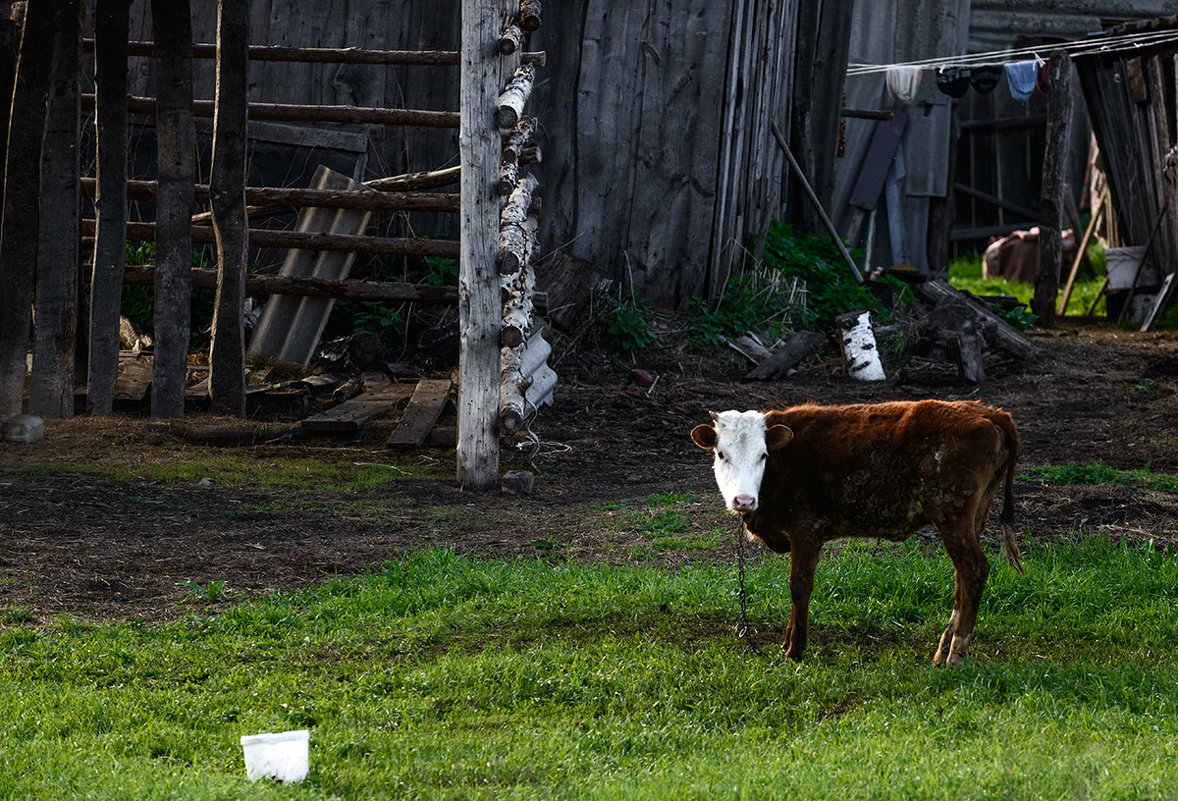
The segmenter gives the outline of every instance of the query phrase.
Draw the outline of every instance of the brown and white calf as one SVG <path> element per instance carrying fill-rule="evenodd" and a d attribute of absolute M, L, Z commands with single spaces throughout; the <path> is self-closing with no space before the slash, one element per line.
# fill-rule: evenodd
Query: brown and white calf
<path fill-rule="evenodd" d="M 728 509 L 741 516 L 747 533 L 777 552 L 791 552 L 790 589 L 793 604 L 784 645 L 787 658 L 800 659 L 807 645 L 809 601 L 820 550 L 827 540 L 848 537 L 880 538 L 901 542 L 931 522 L 939 531 L 956 571 L 954 609 L 933 660 L 936 665 L 960 665 L 975 625 L 980 599 L 990 569 L 979 539 L 1005 470 L 1005 499 L 1000 520 L 1006 557 L 1022 573 L 1013 524 L 1013 473 L 1020 443 L 1016 426 L 1010 414 L 978 402 L 921 401 L 844 406 L 801 405 L 783 410 L 712 413 L 713 423 L 696 426 L 690 434 L 696 445 L 714 452 L 714 472 Z"/>

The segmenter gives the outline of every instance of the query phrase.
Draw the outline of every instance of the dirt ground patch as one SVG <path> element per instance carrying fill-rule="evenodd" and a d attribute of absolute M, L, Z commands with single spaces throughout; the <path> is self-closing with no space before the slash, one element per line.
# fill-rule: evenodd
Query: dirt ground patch
<path fill-rule="evenodd" d="M 561 377 L 554 406 L 543 410 L 533 427 L 542 440 L 537 449 L 504 449 L 504 468 L 536 468 L 536 493 L 527 497 L 463 492 L 454 485 L 452 449 L 395 454 L 382 446 L 392 422 L 376 422 L 360 438 L 215 449 L 253 461 L 262 472 L 269 461 L 296 456 L 348 464 L 390 464 L 390 482 L 378 489 L 350 493 L 314 483 L 272 491 L 246 485 L 134 479 L 142 464 L 197 459 L 210 447 L 188 444 L 139 413 L 48 423 L 46 439 L 32 445 L 0 444 L 0 620 L 43 621 L 64 613 L 87 619 L 167 619 L 206 609 L 185 582 L 221 582 L 235 593 L 287 590 L 371 569 L 407 550 L 438 545 L 477 555 L 621 562 L 641 560 L 670 565 L 697 559 L 735 559 L 736 522 L 724 514 L 706 454 L 693 447 L 686 433 L 712 409 L 777 407 L 802 402 L 864 402 L 923 397 L 980 399 L 1008 409 L 1020 425 L 1023 441 L 1022 467 L 1099 462 L 1115 467 L 1178 474 L 1178 332 L 1136 333 L 1074 326 L 1035 335 L 1043 356 L 1018 372 L 975 387 L 919 389 L 888 381 L 869 384 L 848 382 L 832 349 L 787 380 L 759 384 L 738 380 L 746 367 L 732 358 L 667 349 L 622 365 L 588 353 L 567 355 L 554 365 Z M 1059 487 L 1020 480 L 1015 484 L 1019 520 L 1038 541 L 1090 535 L 1145 540 L 1171 548 L 1178 526 L 1178 495 L 1109 484 Z M 697 536 L 685 547 L 669 547 L 642 524 L 659 498 L 669 498 Z M 112 466 L 130 474 L 127 480 L 57 469 L 62 465 Z M 629 377 L 635 365 L 659 376 L 653 387 L 639 387 Z M 434 475 L 440 478 L 402 478 L 397 469 Z M 755 546 L 756 558 L 778 558 Z"/>

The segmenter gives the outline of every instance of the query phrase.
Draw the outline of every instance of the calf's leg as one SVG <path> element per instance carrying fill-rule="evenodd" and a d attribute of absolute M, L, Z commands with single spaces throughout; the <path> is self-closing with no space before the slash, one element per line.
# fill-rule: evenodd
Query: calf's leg
<path fill-rule="evenodd" d="M 807 646 L 808 634 L 808 606 L 813 587 L 813 579 L 821 548 L 820 544 L 791 541 L 791 554 L 790 587 L 792 608 L 783 646 L 786 650 L 785 659 L 800 660 Z"/>
<path fill-rule="evenodd" d="M 942 531 L 945 547 L 955 567 L 955 594 L 954 609 L 933 660 L 935 666 L 957 666 L 963 662 L 976 621 L 982 593 L 989 571 L 989 564 L 981 549 L 979 539 L 969 523 Z"/>

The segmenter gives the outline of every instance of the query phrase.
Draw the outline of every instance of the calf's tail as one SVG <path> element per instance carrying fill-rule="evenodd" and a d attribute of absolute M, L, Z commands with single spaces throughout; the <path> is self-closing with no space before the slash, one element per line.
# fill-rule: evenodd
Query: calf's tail
<path fill-rule="evenodd" d="M 1009 451 L 1006 463 L 1006 472 L 1003 510 L 1000 516 L 1000 522 L 1003 538 L 1003 549 L 1008 562 L 1021 574 L 1026 574 L 1021 562 L 1020 549 L 1018 544 L 1014 522 L 1014 510 L 1013 487 L 1014 471 L 1017 460 L 1019 447 L 1019 436 L 1013 420 L 1008 414 L 1000 410 L 992 417 L 992 422 L 1000 428 L 1006 437 Z"/>

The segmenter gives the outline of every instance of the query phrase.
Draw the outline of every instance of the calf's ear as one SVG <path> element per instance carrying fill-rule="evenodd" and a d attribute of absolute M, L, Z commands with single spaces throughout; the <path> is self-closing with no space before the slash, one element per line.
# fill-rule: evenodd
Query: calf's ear
<path fill-rule="evenodd" d="M 716 432 L 714 427 L 710 425 L 702 424 L 692 429 L 690 436 L 694 443 L 699 447 L 706 450 L 710 450 L 715 447 L 716 439 Z"/>
<path fill-rule="evenodd" d="M 766 445 L 768 449 L 773 450 L 782 448 L 791 441 L 794 435 L 792 430 L 786 426 L 782 425 L 772 425 L 766 431 Z"/>
<path fill-rule="evenodd" d="M 780 420 L 785 417 L 780 412 L 772 411 L 765 414 L 766 430 L 766 445 L 768 449 L 780 449 L 790 442 L 794 436 L 793 431 Z"/>

